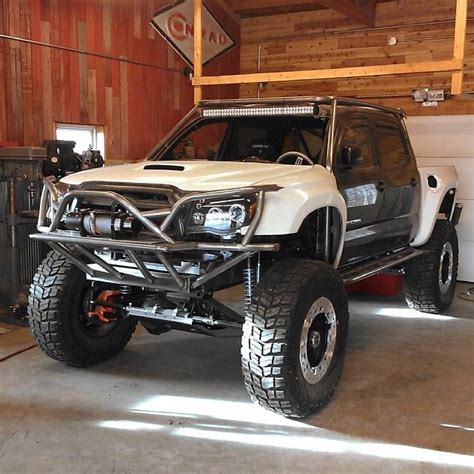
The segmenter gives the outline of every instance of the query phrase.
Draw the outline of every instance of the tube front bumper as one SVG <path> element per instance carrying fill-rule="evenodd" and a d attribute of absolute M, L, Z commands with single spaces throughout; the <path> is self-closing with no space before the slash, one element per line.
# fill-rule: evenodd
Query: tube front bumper
<path fill-rule="evenodd" d="M 250 187 L 201 193 L 189 193 L 184 195 L 168 208 L 162 209 L 141 211 L 127 198 L 113 191 L 76 189 L 68 192 L 60 199 L 58 189 L 50 180 L 46 179 L 42 197 L 38 221 L 38 233 L 30 235 L 32 239 L 46 242 L 49 246 L 63 255 L 87 274 L 91 278 L 116 284 L 146 287 L 165 290 L 190 292 L 236 265 L 257 252 L 279 251 L 279 243 L 251 243 L 263 212 L 266 192 L 273 192 L 281 189 L 275 185 Z M 240 242 L 206 242 L 178 241 L 168 232 L 184 207 L 193 202 L 208 199 L 229 199 L 252 195 L 256 195 L 256 208 L 254 216 Z M 78 232 L 59 229 L 67 211 L 83 198 L 96 199 L 119 207 L 139 221 L 152 237 L 147 239 L 119 239 L 97 236 L 84 236 Z M 198 276 L 180 275 L 179 271 L 170 263 L 169 256 L 176 252 L 197 252 L 219 252 L 228 256 L 210 270 Z M 101 249 L 122 251 L 135 266 L 141 276 L 132 276 L 122 273 L 118 267 L 106 262 L 97 251 Z M 154 255 L 167 271 L 162 274 L 151 273 L 143 259 L 143 253 Z M 162 219 L 157 224 L 156 219 Z"/>

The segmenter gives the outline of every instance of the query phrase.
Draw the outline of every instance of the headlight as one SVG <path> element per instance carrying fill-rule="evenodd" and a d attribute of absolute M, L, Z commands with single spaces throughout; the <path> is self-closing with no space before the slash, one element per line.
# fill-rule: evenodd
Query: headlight
<path fill-rule="evenodd" d="M 255 206 L 250 198 L 228 201 L 200 201 L 193 204 L 185 223 L 185 230 L 189 232 L 200 233 L 208 232 L 218 234 L 224 234 L 235 233 L 236 231 L 249 224 L 253 216 L 255 210 Z"/>

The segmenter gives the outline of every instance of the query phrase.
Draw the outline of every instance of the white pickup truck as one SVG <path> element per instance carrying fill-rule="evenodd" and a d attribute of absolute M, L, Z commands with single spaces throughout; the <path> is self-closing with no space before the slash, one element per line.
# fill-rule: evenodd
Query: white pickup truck
<path fill-rule="evenodd" d="M 455 226 L 463 209 L 456 201 L 457 174 L 452 166 L 418 169 L 403 120 L 403 112 L 350 99 L 314 98 L 202 101 L 162 141 L 142 163 L 80 172 L 55 182 L 46 178 L 37 231 L 31 238 L 46 242 L 53 248 L 36 273 L 29 297 L 29 322 L 39 345 L 49 356 L 72 366 L 88 366 L 113 357 L 127 344 L 138 322 L 155 335 L 174 329 L 215 335 L 227 327 L 242 327 L 242 370 L 250 398 L 267 408 L 289 417 L 304 417 L 329 401 L 341 374 L 348 332 L 349 311 L 345 286 L 391 267 L 404 272 L 406 301 L 410 307 L 427 312 L 443 312 L 452 301 L 457 272 L 458 248 Z M 212 297 L 215 291 L 244 282 L 245 315 L 239 314 Z"/>

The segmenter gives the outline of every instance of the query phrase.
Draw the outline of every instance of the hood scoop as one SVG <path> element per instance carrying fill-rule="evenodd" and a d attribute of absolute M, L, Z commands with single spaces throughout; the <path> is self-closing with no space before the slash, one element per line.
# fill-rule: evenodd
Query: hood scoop
<path fill-rule="evenodd" d="M 143 169 L 146 170 L 159 170 L 178 171 L 184 171 L 185 167 L 177 165 L 156 164 L 148 164 L 150 165 L 145 165 Z"/>

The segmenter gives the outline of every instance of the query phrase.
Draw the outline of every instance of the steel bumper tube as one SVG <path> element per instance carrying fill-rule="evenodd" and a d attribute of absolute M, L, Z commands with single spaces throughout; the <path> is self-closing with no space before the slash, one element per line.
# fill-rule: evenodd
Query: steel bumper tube
<path fill-rule="evenodd" d="M 279 187 L 274 185 L 249 187 L 200 193 L 189 193 L 180 198 L 168 210 L 150 211 L 140 211 L 133 203 L 123 196 L 115 192 L 107 190 L 85 190 L 81 189 L 69 191 L 59 201 L 59 192 L 50 180 L 43 190 L 38 221 L 38 233 L 29 236 L 33 239 L 48 243 L 50 247 L 62 254 L 92 278 L 122 285 L 140 286 L 168 291 L 181 291 L 190 292 L 241 262 L 246 258 L 258 252 L 279 251 L 279 243 L 251 243 L 263 212 L 265 193 L 279 191 Z M 224 199 L 252 195 L 256 196 L 256 212 L 241 243 L 229 242 L 200 242 L 176 241 L 166 232 L 185 206 L 192 202 L 207 199 Z M 59 230 L 61 221 L 69 206 L 83 198 L 97 198 L 119 204 L 132 216 L 139 220 L 146 229 L 151 232 L 155 240 L 126 240 L 94 236 L 82 236 L 75 232 Z M 167 256 L 175 252 L 231 252 L 238 253 L 207 272 L 196 278 L 180 275 L 169 261 Z M 101 249 L 123 250 L 132 260 L 142 277 L 134 277 L 120 272 L 120 269 L 104 261 L 94 250 Z M 152 275 L 138 252 L 154 253 L 167 270 L 161 275 Z M 88 262 L 92 262 L 100 267 L 100 271 L 91 269 Z M 165 217 L 160 226 L 151 219 Z M 48 205 L 54 211 L 52 216 L 48 216 Z M 48 226 L 48 217 L 52 220 Z"/>

